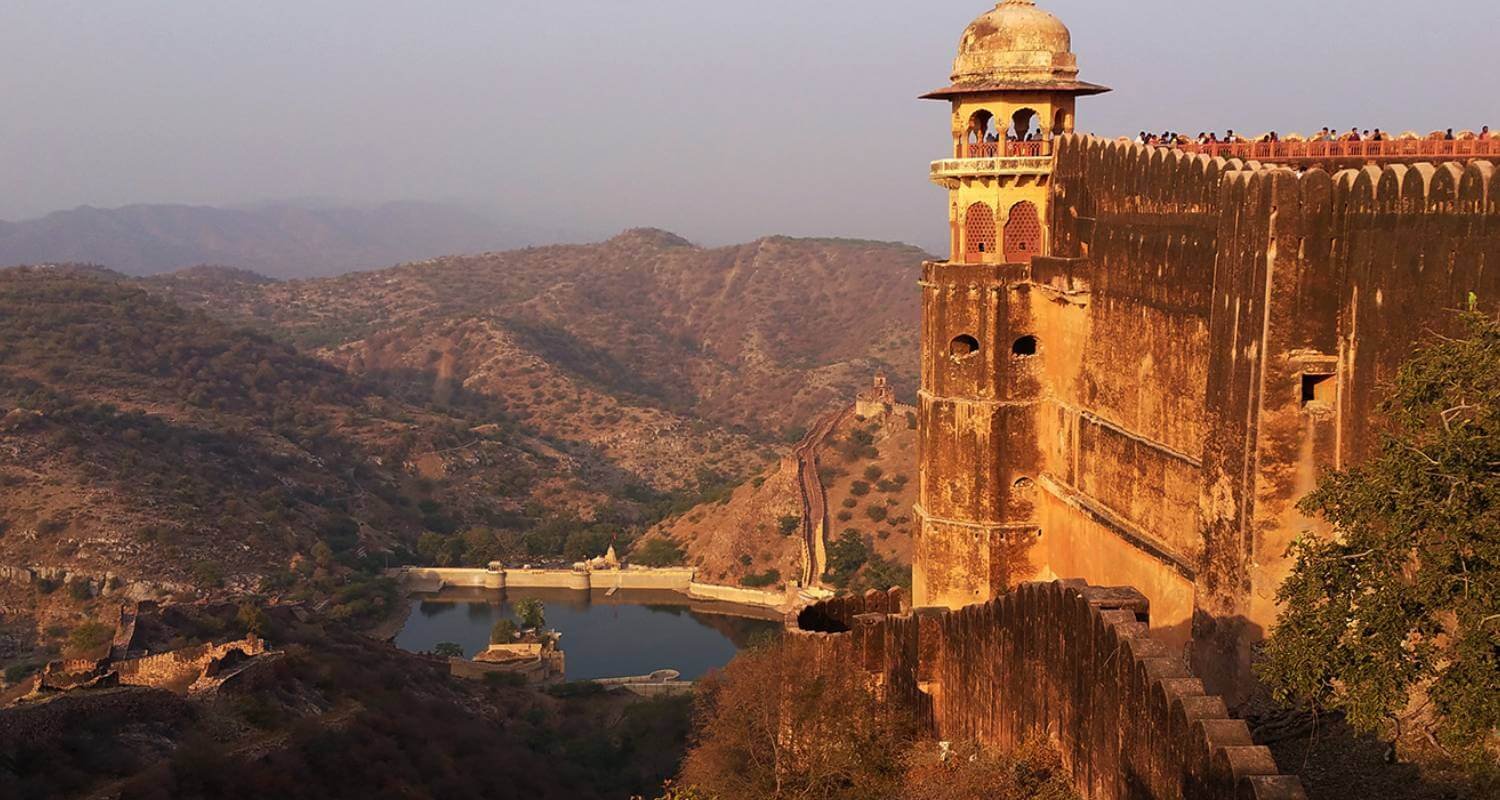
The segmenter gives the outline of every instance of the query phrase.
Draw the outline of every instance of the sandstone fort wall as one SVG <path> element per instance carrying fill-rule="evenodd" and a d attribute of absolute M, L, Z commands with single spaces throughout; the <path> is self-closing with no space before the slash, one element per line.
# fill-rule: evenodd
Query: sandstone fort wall
<path fill-rule="evenodd" d="M 1290 569 L 1284 555 L 1292 538 L 1321 526 L 1294 509 L 1324 469 L 1351 465 L 1369 452 L 1375 440 L 1379 401 L 1400 365 L 1424 338 L 1452 331 L 1471 291 L 1491 311 L 1500 297 L 1500 191 L 1489 162 L 1299 172 L 1070 135 L 1058 141 L 1050 212 L 1051 256 L 1033 262 L 1030 303 L 1042 343 L 1044 398 L 1039 411 L 1042 554 L 1048 573 L 1140 588 L 1151 600 L 1159 637 L 1177 646 L 1196 639 L 1197 655 L 1213 685 L 1242 691 L 1249 683 L 1248 646 L 1263 637 L 1276 618 L 1275 591 Z"/>
<path fill-rule="evenodd" d="M 1230 717 L 1223 698 L 1212 696 L 1167 645 L 1149 635 L 1148 600 L 1135 590 L 1098 588 L 1074 583 L 1027 584 L 991 602 L 958 610 L 905 610 L 900 590 L 831 601 L 805 609 L 793 634 L 816 642 L 828 657 L 866 671 L 887 701 L 916 713 L 942 741 L 979 741 L 1003 749 L 1040 738 L 1059 750 L 1075 788 L 1088 800 L 1125 798 L 1290 800 L 1304 796 L 1297 778 L 1280 775 L 1268 749 L 1254 745 L 1247 725 Z"/>

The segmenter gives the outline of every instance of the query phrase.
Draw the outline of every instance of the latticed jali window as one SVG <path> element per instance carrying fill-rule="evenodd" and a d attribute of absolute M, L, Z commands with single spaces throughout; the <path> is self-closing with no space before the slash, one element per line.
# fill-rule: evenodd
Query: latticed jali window
<path fill-rule="evenodd" d="M 1012 206 L 1004 231 L 1004 254 L 1006 263 L 1029 263 L 1032 257 L 1040 253 L 1042 238 L 1042 229 L 1036 205 L 1028 201 L 1022 201 Z"/>
<path fill-rule="evenodd" d="M 997 231 L 994 211 L 985 203 L 980 202 L 970 205 L 965 216 L 965 249 L 967 262 L 975 263 L 983 261 L 985 254 L 994 253 L 996 249 Z"/>

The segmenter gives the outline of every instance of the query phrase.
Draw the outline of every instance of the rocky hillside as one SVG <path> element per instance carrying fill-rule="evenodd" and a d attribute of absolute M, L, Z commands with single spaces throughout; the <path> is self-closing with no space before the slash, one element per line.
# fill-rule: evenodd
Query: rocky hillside
<path fill-rule="evenodd" d="M 148 287 L 220 316 L 270 331 L 358 374 L 400 373 L 427 385 L 436 399 L 455 386 L 499 397 L 519 419 L 621 458 L 662 486 L 681 482 L 697 448 L 744 450 L 747 443 L 733 431 L 763 441 L 782 438 L 863 386 L 878 367 L 885 366 L 898 390 L 915 390 L 918 311 L 915 283 L 924 254 L 912 247 L 871 242 L 774 238 L 732 247 L 705 250 L 663 231 L 637 229 L 603 243 L 446 258 L 332 279 L 270 284 L 222 273 L 166 277 L 146 282 Z"/>
<path fill-rule="evenodd" d="M 83 207 L 21 222 L 0 222 L 0 266 L 53 263 L 100 263 L 129 274 L 154 274 L 202 264 L 231 264 L 281 278 L 332 274 L 454 252 L 470 252 L 500 246 L 507 241 L 496 223 L 450 205 L 398 203 L 369 208 L 309 207 L 274 204 L 249 210 L 177 205 L 136 205 L 111 209 Z"/>
<path fill-rule="evenodd" d="M 868 419 L 849 413 L 816 447 L 818 474 L 826 497 L 828 565 L 822 580 L 831 587 L 853 589 L 909 585 L 913 536 L 916 530 L 913 508 L 916 500 L 917 435 L 913 410 L 897 405 L 888 415 Z M 789 450 L 779 463 L 722 499 L 705 503 L 666 520 L 651 530 L 647 539 L 669 539 L 685 552 L 687 562 L 698 567 L 705 581 L 777 588 L 798 577 L 801 568 L 802 494 L 796 457 Z"/>
<path fill-rule="evenodd" d="M 652 797 L 677 768 L 690 728 L 691 698 L 649 700 L 596 693 L 577 696 L 451 678 L 446 660 L 407 654 L 295 608 L 266 609 L 262 633 L 278 652 L 257 658 L 216 691 L 186 696 L 163 690 L 131 687 L 80 689 L 49 700 L 0 709 L 0 797 L 33 800 L 60 798 L 259 798 L 525 797 L 537 800 L 622 800 L 634 796 Z M 225 640 L 244 630 L 233 606 L 171 607 L 162 615 L 177 621 L 167 633 L 193 640 L 209 634 Z"/>
<path fill-rule="evenodd" d="M 120 282 L 63 270 L 0 270 L 0 566 L 54 567 L 88 579 L 83 594 L 120 582 L 149 581 L 142 593 L 182 586 L 246 588 L 285 572 L 302 560 L 321 563 L 381 560 L 412 550 L 422 532 L 454 533 L 480 526 L 495 551 L 524 545 L 520 538 L 544 516 L 599 518 L 605 507 L 622 522 L 641 510 L 622 498 L 631 484 L 607 463 L 583 463 L 543 440 L 482 396 L 454 391 L 440 409 L 411 403 L 391 391 L 258 334 L 236 330 Z"/>

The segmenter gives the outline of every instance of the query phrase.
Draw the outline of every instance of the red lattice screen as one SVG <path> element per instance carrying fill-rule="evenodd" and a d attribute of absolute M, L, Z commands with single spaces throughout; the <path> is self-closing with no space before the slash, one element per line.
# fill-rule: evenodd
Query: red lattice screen
<path fill-rule="evenodd" d="M 966 262 L 977 263 L 984 261 L 984 255 L 995 252 L 997 235 L 994 211 L 985 203 L 979 202 L 971 205 L 966 212 L 965 221 L 965 234 Z"/>
<path fill-rule="evenodd" d="M 1004 255 L 1006 263 L 1030 263 L 1031 259 L 1040 252 L 1042 237 L 1042 228 L 1036 206 L 1029 201 L 1022 201 L 1012 206 L 1004 231 Z"/>

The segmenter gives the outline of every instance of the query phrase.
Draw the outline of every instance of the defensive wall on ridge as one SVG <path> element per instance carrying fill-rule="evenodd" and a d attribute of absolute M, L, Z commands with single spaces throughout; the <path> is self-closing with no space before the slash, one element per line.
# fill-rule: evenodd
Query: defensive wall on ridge
<path fill-rule="evenodd" d="M 1249 686 L 1249 645 L 1265 636 L 1276 618 L 1275 592 L 1288 573 L 1287 546 L 1304 531 L 1328 533 L 1294 507 L 1323 470 L 1351 465 L 1376 445 L 1377 406 L 1398 367 L 1424 339 L 1453 330 L 1472 292 L 1489 312 L 1500 295 L 1500 185 L 1489 162 L 1373 166 L 1335 171 L 1287 169 L 1072 135 L 1057 139 L 1049 215 L 1050 256 L 1011 266 L 1009 327 L 1036 336 L 1035 356 L 1007 364 L 1035 400 L 1035 416 L 1005 432 L 1013 472 L 1036 477 L 1023 509 L 1042 531 L 1027 556 L 1040 577 L 1078 577 L 1097 584 L 1135 586 L 1150 600 L 1156 636 L 1176 648 L 1193 641 L 1195 662 L 1214 688 L 1242 696 Z M 946 481 L 960 468 L 937 458 L 929 481 Z M 1019 487 L 998 487 L 1015 506 Z"/>
<path fill-rule="evenodd" d="M 1136 590 L 1096 588 L 1077 581 L 1022 585 L 991 602 L 958 610 L 909 608 L 901 589 L 830 600 L 803 610 L 791 635 L 816 643 L 821 657 L 865 672 L 888 705 L 914 714 L 942 741 L 978 741 L 1004 750 L 1037 739 L 1058 749 L 1075 789 L 1087 800 L 1297 800 L 1305 796 L 1298 778 L 1280 774 L 1268 749 L 1254 745 L 1246 723 L 1231 718 L 1223 698 L 1211 695 L 1172 649 L 1149 634 L 1149 601 Z"/>

